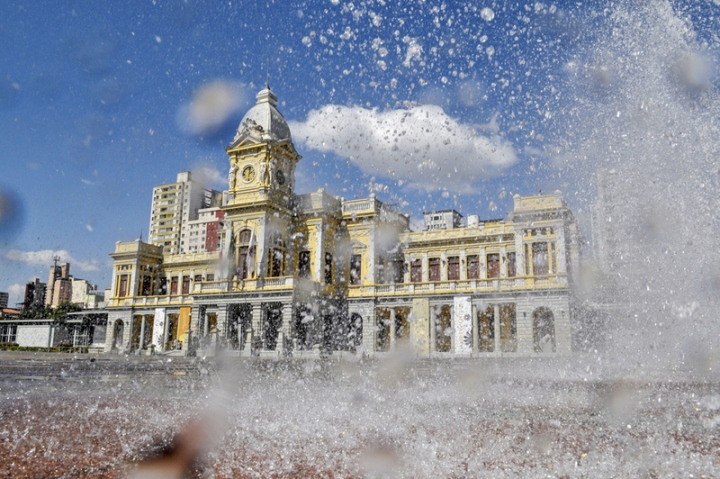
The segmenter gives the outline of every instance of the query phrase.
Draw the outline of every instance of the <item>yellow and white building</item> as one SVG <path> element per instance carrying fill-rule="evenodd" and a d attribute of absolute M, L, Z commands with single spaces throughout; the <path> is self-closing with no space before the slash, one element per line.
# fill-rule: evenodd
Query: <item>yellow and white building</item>
<path fill-rule="evenodd" d="M 571 351 L 571 283 L 579 261 L 578 228 L 560 193 L 514 198 L 514 207 L 509 219 L 482 221 L 474 215 L 465 220 L 456 211 L 426 213 L 423 231 L 410 231 L 408 218 L 373 197 L 347 201 L 322 191 L 299 195 L 294 192 L 295 167 L 301 158 L 295 148 L 288 125 L 276 107 L 276 95 L 267 87 L 257 94 L 257 104 L 246 113 L 231 145 L 225 149 L 229 158 L 228 189 L 223 192 L 221 250 L 179 254 L 139 240 L 118 244 L 112 254 L 114 274 L 108 306 L 107 349 L 162 350 L 224 347 L 240 355 L 307 356 L 345 352 L 376 357 L 403 348 L 424 356 L 481 356 L 566 353 Z"/>

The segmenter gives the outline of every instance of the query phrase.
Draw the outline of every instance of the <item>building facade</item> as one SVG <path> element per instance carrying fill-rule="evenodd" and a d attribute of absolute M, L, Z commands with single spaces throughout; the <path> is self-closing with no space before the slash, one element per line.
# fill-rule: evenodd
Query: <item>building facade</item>
<path fill-rule="evenodd" d="M 211 189 L 204 188 L 203 185 L 193 180 L 190 172 L 178 172 L 176 182 L 154 187 L 151 205 L 151 212 L 149 234 L 149 243 L 163 246 L 166 252 L 172 254 L 185 253 L 189 251 L 191 246 L 190 235 L 193 222 L 197 221 L 200 210 L 219 206 L 222 200 L 221 193 Z"/>
<path fill-rule="evenodd" d="M 50 267 L 45 301 L 47 306 L 55 307 L 60 304 L 72 301 L 72 285 L 73 279 L 70 275 L 70 263 L 64 263 L 60 265 L 55 264 Z"/>
<path fill-rule="evenodd" d="M 294 146 L 289 127 L 276 106 L 277 97 L 267 87 L 257 95 L 257 104 L 246 113 L 230 146 L 225 149 L 229 159 L 228 187 L 217 210 L 205 212 L 217 219 L 217 248 L 182 250 L 179 245 L 151 233 L 151 241 L 118 242 L 113 253 L 113 281 L 108 299 L 108 325 L 105 349 L 162 350 L 224 347 L 239 354 L 308 356 L 345 352 L 377 357 L 402 348 L 423 356 L 484 356 L 567 353 L 571 348 L 570 286 L 579 262 L 577 226 L 560 193 L 529 197 L 514 196 L 514 209 L 508 219 L 484 221 L 472 214 L 466 223 L 457 211 L 426 212 L 424 231 L 410 231 L 409 219 L 373 196 L 352 201 L 332 196 L 322 190 L 300 195 L 294 193 L 295 167 L 301 159 Z M 153 214 L 157 199 L 165 186 L 154 189 Z"/>

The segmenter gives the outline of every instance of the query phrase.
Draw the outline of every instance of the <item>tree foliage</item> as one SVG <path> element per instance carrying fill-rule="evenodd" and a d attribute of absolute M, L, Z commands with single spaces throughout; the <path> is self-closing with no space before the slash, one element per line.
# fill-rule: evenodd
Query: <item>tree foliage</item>
<path fill-rule="evenodd" d="M 64 321 L 69 313 L 73 312 L 82 311 L 82 306 L 68 302 L 63 302 L 54 308 L 44 305 L 37 306 L 23 310 L 20 315 L 20 319 L 52 319 L 58 322 Z"/>

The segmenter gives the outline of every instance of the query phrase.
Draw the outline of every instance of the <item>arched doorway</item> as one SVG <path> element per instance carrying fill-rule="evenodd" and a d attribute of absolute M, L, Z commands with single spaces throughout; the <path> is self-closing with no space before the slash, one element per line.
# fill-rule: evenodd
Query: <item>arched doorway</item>
<path fill-rule="evenodd" d="M 314 344 L 314 332 L 315 317 L 309 304 L 297 304 L 295 311 L 295 315 L 294 334 L 298 350 L 311 350 Z"/>
<path fill-rule="evenodd" d="M 262 336 L 264 349 L 269 350 L 276 350 L 278 339 L 282 324 L 282 303 L 268 303 L 264 305 L 263 312 L 264 318 L 262 326 Z"/>
<path fill-rule="evenodd" d="M 556 347 L 554 321 L 554 316 L 551 310 L 545 307 L 540 307 L 533 312 L 533 327 L 534 351 L 540 353 L 556 352 Z"/>
<path fill-rule="evenodd" d="M 363 336 L 363 319 L 361 315 L 357 313 L 352 313 L 350 320 L 350 329 L 348 335 L 348 341 L 350 345 L 353 350 L 362 344 Z"/>
<path fill-rule="evenodd" d="M 435 322 L 435 352 L 450 352 L 452 349 L 452 309 L 450 305 L 434 306 Z"/>
<path fill-rule="evenodd" d="M 226 335 L 228 342 L 228 347 L 235 350 L 242 350 L 250 332 L 252 313 L 252 306 L 249 304 L 235 304 L 230 306 L 229 313 L 228 329 Z"/>
<path fill-rule="evenodd" d="M 114 325 L 113 332 L 113 336 L 111 349 L 118 349 L 122 347 L 123 336 L 124 332 L 124 322 L 121 320 L 117 320 Z"/>

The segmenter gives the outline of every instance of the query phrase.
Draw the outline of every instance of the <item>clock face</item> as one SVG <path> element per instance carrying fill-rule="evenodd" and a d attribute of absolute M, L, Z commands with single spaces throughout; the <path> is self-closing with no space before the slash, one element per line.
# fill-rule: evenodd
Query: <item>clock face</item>
<path fill-rule="evenodd" d="M 255 171 L 253 167 L 251 166 L 246 166 L 242 171 L 242 177 L 245 182 L 249 182 L 253 180 L 255 176 Z"/>
<path fill-rule="evenodd" d="M 276 178 L 277 182 L 279 185 L 283 185 L 285 182 L 285 176 L 282 170 L 278 170 L 276 173 Z"/>

